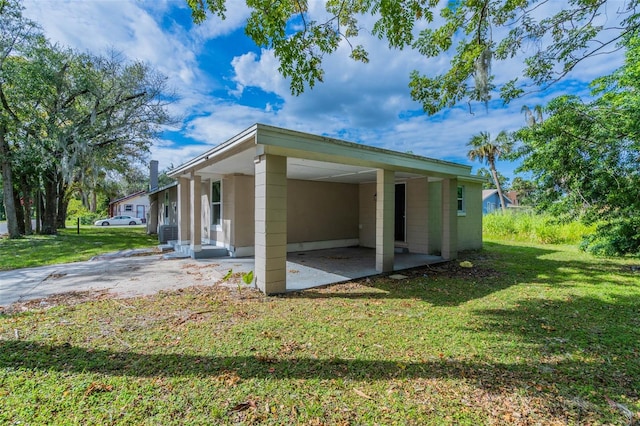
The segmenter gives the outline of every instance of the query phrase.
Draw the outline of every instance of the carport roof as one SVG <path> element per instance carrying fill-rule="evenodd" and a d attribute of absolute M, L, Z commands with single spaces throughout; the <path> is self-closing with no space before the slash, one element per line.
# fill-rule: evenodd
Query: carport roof
<path fill-rule="evenodd" d="M 176 178 L 182 176 L 188 177 L 192 174 L 214 177 L 221 177 L 228 174 L 254 175 L 254 159 L 264 154 L 278 155 L 287 157 L 287 177 L 295 179 L 355 183 L 375 181 L 376 169 L 394 170 L 398 179 L 429 175 L 433 177 L 463 177 L 472 179 L 470 166 L 340 140 L 261 124 L 255 124 L 232 138 L 170 171 L 169 176 Z"/>

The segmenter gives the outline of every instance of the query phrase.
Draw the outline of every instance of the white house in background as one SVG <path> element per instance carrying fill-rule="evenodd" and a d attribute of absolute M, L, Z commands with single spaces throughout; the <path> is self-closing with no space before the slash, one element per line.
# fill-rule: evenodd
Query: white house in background
<path fill-rule="evenodd" d="M 139 191 L 134 193 L 113 201 L 109 205 L 109 217 L 124 215 L 135 217 L 145 220 L 150 209 L 149 199 L 147 191 Z"/>
<path fill-rule="evenodd" d="M 455 259 L 459 250 L 482 248 L 482 179 L 472 175 L 468 166 L 260 124 L 256 124 L 223 143 L 169 172 L 169 176 L 178 180 L 176 185 L 151 191 L 150 233 L 174 226 L 176 244 L 187 248 L 193 258 L 204 257 L 210 246 L 214 246 L 226 256 L 254 256 L 257 287 L 267 294 L 286 292 L 286 252 L 329 248 L 359 246 L 374 248 L 376 270 L 383 273 L 393 270 L 395 250 L 438 255 L 445 259 Z"/>

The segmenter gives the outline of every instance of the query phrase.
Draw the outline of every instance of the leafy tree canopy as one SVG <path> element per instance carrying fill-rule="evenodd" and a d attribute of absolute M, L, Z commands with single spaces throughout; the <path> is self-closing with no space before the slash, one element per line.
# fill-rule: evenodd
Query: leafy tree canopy
<path fill-rule="evenodd" d="M 640 209 L 640 91 L 640 38 L 633 36 L 626 41 L 627 51 L 625 65 L 610 76 L 600 78 L 593 83 L 595 100 L 586 102 L 572 96 L 563 96 L 555 99 L 545 107 L 545 120 L 517 131 L 514 136 L 521 144 L 519 151 L 522 161 L 521 170 L 530 172 L 539 188 L 538 194 L 538 207 L 560 215 L 583 218 L 588 221 L 602 223 L 591 246 L 607 247 L 593 250 L 609 254 L 640 253 L 640 221 L 637 216 Z"/>
<path fill-rule="evenodd" d="M 312 13 L 308 0 L 245 0 L 251 12 L 244 31 L 258 46 L 272 49 L 279 60 L 282 75 L 289 78 L 292 93 L 298 94 L 323 79 L 322 59 L 324 55 L 335 52 L 342 41 L 351 46 L 351 59 L 368 62 L 368 53 L 364 46 L 352 44 L 361 31 L 370 31 L 373 35 L 386 40 L 391 48 L 413 48 L 426 57 L 435 57 L 445 53 L 453 55 L 449 66 L 440 75 L 428 76 L 415 69 L 411 75 L 410 89 L 413 99 L 421 103 L 425 112 L 432 114 L 463 101 L 488 102 L 496 92 L 506 103 L 534 87 L 544 87 L 561 79 L 586 58 L 618 49 L 620 43 L 638 28 L 640 16 L 637 12 L 639 0 L 570 0 L 560 8 L 547 0 L 462 0 L 442 2 L 437 0 L 325 0 L 322 14 Z M 227 0 L 186 0 L 192 11 L 195 22 L 202 22 L 210 12 L 224 20 Z M 525 55 L 523 67 L 508 66 L 514 72 L 507 82 L 495 82 L 491 70 L 498 62 L 507 62 L 517 55 Z M 375 21 L 371 28 L 364 27 L 362 22 L 368 22 L 371 16 Z"/>

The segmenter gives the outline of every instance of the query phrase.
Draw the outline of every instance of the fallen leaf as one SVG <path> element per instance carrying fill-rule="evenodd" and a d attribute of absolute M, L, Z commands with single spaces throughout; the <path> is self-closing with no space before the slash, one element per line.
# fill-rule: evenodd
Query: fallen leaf
<path fill-rule="evenodd" d="M 101 392 L 110 392 L 114 389 L 112 385 L 107 385 L 102 383 L 92 382 L 88 387 L 86 391 L 85 392 L 85 396 L 88 396 L 94 393 Z"/>
<path fill-rule="evenodd" d="M 353 388 L 353 391 L 358 395 L 366 399 L 374 399 L 360 390 L 356 388 Z"/>
<path fill-rule="evenodd" d="M 250 408 L 255 409 L 257 408 L 257 405 L 255 401 L 251 400 L 245 402 L 239 403 L 232 407 L 229 411 L 234 412 L 244 411 Z"/>

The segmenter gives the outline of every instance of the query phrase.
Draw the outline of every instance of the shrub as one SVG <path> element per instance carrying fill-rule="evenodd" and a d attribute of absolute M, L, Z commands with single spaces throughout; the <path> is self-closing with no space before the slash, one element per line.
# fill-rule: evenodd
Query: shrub
<path fill-rule="evenodd" d="M 105 214 L 101 212 L 96 213 L 90 212 L 87 208 L 83 206 L 81 201 L 76 199 L 72 199 L 69 203 L 67 210 L 67 220 L 75 223 L 79 217 L 81 225 L 91 225 L 97 220 L 105 217 Z"/>
<path fill-rule="evenodd" d="M 610 256 L 619 256 L 629 254 L 636 255 L 640 255 L 640 218 L 636 217 L 631 217 L 627 218 L 617 218 L 612 221 L 598 224 L 594 233 L 584 238 L 580 246 L 581 249 L 597 255 Z"/>
<path fill-rule="evenodd" d="M 483 216 L 483 235 L 488 237 L 543 244 L 577 244 L 584 236 L 593 232 L 593 228 L 575 220 L 566 222 L 558 220 L 554 216 L 530 212 L 510 211 L 505 213 L 496 212 Z"/>

